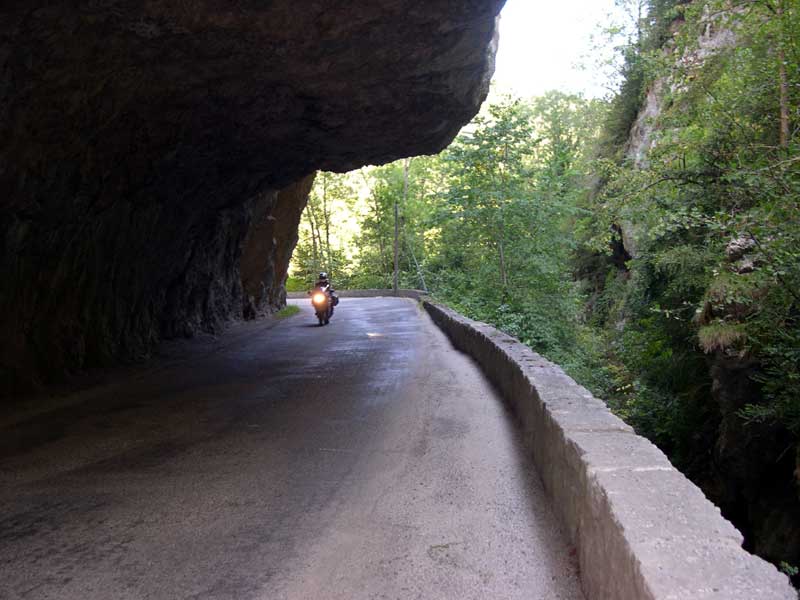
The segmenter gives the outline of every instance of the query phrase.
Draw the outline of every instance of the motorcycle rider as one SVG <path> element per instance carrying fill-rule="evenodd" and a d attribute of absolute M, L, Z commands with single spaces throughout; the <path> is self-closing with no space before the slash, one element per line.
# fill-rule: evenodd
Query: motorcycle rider
<path fill-rule="evenodd" d="M 330 283 L 329 278 L 326 272 L 320 272 L 315 285 L 316 288 L 324 289 L 326 287 L 331 287 L 332 291 L 332 286 Z"/>
<path fill-rule="evenodd" d="M 315 284 L 315 288 L 320 290 L 329 292 L 333 302 L 333 306 L 338 305 L 339 301 L 338 296 L 336 296 L 334 288 L 330 281 L 327 272 L 320 272 L 317 280 Z"/>

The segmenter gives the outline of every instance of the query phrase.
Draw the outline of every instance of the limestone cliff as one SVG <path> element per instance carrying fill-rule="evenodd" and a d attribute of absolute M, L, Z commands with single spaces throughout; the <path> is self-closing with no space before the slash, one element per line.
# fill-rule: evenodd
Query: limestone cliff
<path fill-rule="evenodd" d="M 251 1 L 195 0 L 85 0 L 75 3 L 11 0 L 0 5 L 0 224 L 0 335 L 0 396 L 59 379 L 68 373 L 142 356 L 161 338 L 217 329 L 227 320 L 280 304 L 286 265 L 294 241 L 296 213 L 302 208 L 305 177 L 317 169 L 342 170 L 441 149 L 478 110 L 487 92 L 496 43 L 496 18 L 503 0 L 380 0 Z"/>

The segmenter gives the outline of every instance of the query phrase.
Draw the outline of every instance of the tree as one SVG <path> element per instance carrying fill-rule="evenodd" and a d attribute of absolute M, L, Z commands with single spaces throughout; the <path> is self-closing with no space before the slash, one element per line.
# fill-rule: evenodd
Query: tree
<path fill-rule="evenodd" d="M 293 273 L 309 285 L 320 271 L 325 271 L 338 281 L 346 282 L 349 275 L 351 258 L 348 254 L 352 239 L 356 233 L 354 211 L 358 210 L 359 200 L 357 189 L 357 177 L 353 174 L 340 174 L 321 172 L 316 178 L 300 223 L 298 244 L 293 257 Z"/>

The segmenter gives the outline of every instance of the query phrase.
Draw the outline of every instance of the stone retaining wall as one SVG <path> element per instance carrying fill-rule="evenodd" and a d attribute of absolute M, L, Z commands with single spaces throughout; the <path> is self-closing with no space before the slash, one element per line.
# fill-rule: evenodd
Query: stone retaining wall
<path fill-rule="evenodd" d="M 336 293 L 339 297 L 346 298 L 388 297 L 395 295 L 392 289 L 370 289 L 368 290 L 337 290 Z M 397 292 L 399 297 L 410 298 L 419 300 L 425 296 L 425 292 L 419 290 L 407 289 L 401 289 Z M 293 299 L 308 298 L 307 292 L 287 292 L 287 299 Z"/>
<path fill-rule="evenodd" d="M 516 414 L 553 507 L 577 548 L 583 589 L 588 600 L 797 600 L 797 595 L 785 577 L 774 566 L 740 548 L 744 538 L 695 485 L 673 467 L 661 451 L 609 411 L 605 404 L 571 379 L 558 367 L 510 336 L 423 298 L 423 305 L 436 324 L 448 335 L 455 347 L 473 357 L 505 397 Z"/>

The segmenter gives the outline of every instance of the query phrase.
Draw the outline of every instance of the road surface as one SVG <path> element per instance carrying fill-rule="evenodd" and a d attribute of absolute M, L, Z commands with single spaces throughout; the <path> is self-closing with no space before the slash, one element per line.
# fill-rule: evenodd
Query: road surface
<path fill-rule="evenodd" d="M 115 382 L 0 417 L 0 599 L 294 599 L 519 598 L 548 600 L 581 598 L 572 551 L 557 526 L 503 404 L 471 360 L 456 351 L 413 301 L 401 299 L 343 299 L 328 327 L 318 327 L 307 300 L 297 302 L 303 312 L 290 318 L 237 325 L 218 340 L 201 339 L 175 346 L 180 351 L 119 375 Z"/>

